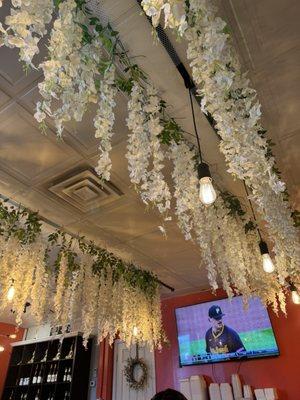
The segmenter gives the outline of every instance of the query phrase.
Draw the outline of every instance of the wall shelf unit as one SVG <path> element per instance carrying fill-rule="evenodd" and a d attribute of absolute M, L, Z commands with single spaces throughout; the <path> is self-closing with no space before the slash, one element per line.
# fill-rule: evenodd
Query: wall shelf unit
<path fill-rule="evenodd" d="M 83 345 L 83 340 L 81 334 L 67 334 L 63 336 L 55 336 L 42 340 L 37 340 L 17 342 L 12 344 L 12 351 L 4 388 L 1 400 L 83 400 L 87 399 L 89 384 L 89 376 L 92 342 L 90 338 L 86 349 Z"/>

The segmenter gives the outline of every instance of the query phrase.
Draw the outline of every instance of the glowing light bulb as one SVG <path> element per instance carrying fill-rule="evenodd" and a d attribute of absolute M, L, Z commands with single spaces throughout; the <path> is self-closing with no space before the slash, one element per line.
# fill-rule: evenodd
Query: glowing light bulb
<path fill-rule="evenodd" d="M 16 339 L 17 337 L 17 335 L 15 334 L 10 334 L 9 337 L 11 339 Z"/>
<path fill-rule="evenodd" d="M 201 202 L 205 205 L 209 205 L 213 204 L 217 197 L 216 193 L 212 184 L 212 179 L 209 177 L 204 177 L 200 179 L 200 184 L 199 197 Z"/>
<path fill-rule="evenodd" d="M 267 243 L 262 240 L 261 240 L 259 244 L 260 251 L 262 256 L 263 268 L 263 269 L 266 273 L 270 273 L 274 272 L 275 268 L 275 267 L 271 258 L 269 252 L 268 248 Z"/>
<path fill-rule="evenodd" d="M 274 272 L 275 268 L 271 258 L 269 254 L 270 253 L 266 253 L 262 255 L 263 264 L 263 268 L 265 272 L 270 273 Z"/>
<path fill-rule="evenodd" d="M 5 349 L 1 344 L 0 347 L 0 352 L 3 352 Z"/>
<path fill-rule="evenodd" d="M 135 326 L 133 329 L 133 335 L 135 338 L 138 334 L 138 328 Z"/>
<path fill-rule="evenodd" d="M 13 298 L 15 294 L 15 289 L 13 285 L 11 285 L 7 293 L 7 297 L 8 301 L 12 301 Z"/>
<path fill-rule="evenodd" d="M 294 304 L 300 305 L 300 296 L 296 289 L 295 289 L 291 291 L 292 295 L 292 300 Z"/>

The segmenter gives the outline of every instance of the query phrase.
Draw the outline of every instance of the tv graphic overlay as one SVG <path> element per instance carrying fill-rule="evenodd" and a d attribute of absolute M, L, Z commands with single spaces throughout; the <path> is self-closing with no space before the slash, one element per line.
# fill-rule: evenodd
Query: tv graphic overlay
<path fill-rule="evenodd" d="M 269 317 L 268 313 L 258 298 L 254 298 L 249 301 L 249 306 L 247 310 L 244 309 L 242 295 L 231 299 L 224 299 L 175 309 L 176 314 L 180 362 L 181 366 L 204 364 L 224 361 L 249 359 L 274 356 L 279 356 L 279 351 Z"/>

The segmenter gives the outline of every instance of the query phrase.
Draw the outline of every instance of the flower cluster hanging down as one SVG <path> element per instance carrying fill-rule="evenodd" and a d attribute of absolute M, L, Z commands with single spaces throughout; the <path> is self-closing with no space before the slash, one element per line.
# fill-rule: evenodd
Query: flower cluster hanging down
<path fill-rule="evenodd" d="M 209 282 L 213 290 L 217 289 L 219 278 L 228 296 L 232 297 L 234 293 L 244 294 L 245 302 L 251 295 L 259 296 L 264 304 L 270 304 L 276 311 L 278 308 L 277 295 L 284 299 L 282 289 L 275 276 L 265 274 L 261 267 L 261 256 L 258 249 L 256 235 L 245 233 L 241 220 L 230 215 L 220 194 L 212 207 L 205 207 L 200 203 L 197 188 L 197 174 L 195 166 L 195 153 L 187 144 L 183 143 L 178 144 L 172 143 L 170 156 L 174 165 L 172 176 L 174 181 L 176 205 L 176 212 L 179 226 L 187 239 L 193 239 L 200 247 L 203 263 L 206 267 Z M 285 303 L 283 299 L 278 306 L 285 312 Z"/>
<path fill-rule="evenodd" d="M 25 62 L 29 66 L 34 67 L 33 62 L 33 57 L 39 53 L 38 45 L 42 37 L 47 33 L 46 26 L 51 20 L 54 8 L 54 4 L 53 0 L 36 0 L 32 1 L 24 0 L 12 0 L 12 7 L 9 14 L 5 20 L 6 30 L 0 22 L 0 46 L 5 45 L 11 48 L 18 48 L 20 52 L 19 56 L 21 61 Z"/>
<path fill-rule="evenodd" d="M 30 303 L 30 311 L 37 323 L 49 322 L 53 325 L 71 325 L 72 330 L 82 331 L 86 341 L 91 334 L 97 334 L 99 341 L 107 337 L 111 344 L 117 335 L 129 345 L 136 339 L 136 331 L 141 342 L 146 342 L 151 346 L 160 346 L 165 339 L 161 321 L 160 299 L 157 278 L 151 273 L 124 262 L 105 250 L 97 247 L 91 242 L 69 238 L 61 232 L 50 234 L 47 241 L 41 234 L 41 226 L 28 210 L 18 214 L 1 203 L 0 214 L 1 237 L 0 270 L 1 289 L 0 294 L 0 310 L 9 307 L 13 310 L 17 324 L 21 324 L 26 303 Z M 11 287 L 14 291 L 14 295 L 9 302 L 7 295 Z"/>
<path fill-rule="evenodd" d="M 164 167 L 163 163 L 165 156 L 160 143 L 159 136 L 163 129 L 160 123 L 160 100 L 154 87 L 150 85 L 146 88 L 146 94 L 142 88 L 138 83 L 134 83 L 131 93 L 131 97 L 128 103 L 129 114 L 127 120 L 127 126 L 131 132 L 128 139 L 127 153 L 128 165 L 131 182 L 138 186 L 141 197 L 144 203 L 150 203 L 155 205 L 158 209 L 160 213 L 165 215 L 170 208 L 170 204 L 171 196 L 169 188 L 162 173 Z"/>
<path fill-rule="evenodd" d="M 231 174 L 243 180 L 252 191 L 251 196 L 267 224 L 268 234 L 274 245 L 273 249 L 276 256 L 276 261 L 281 277 L 289 275 L 296 278 L 299 274 L 300 253 L 298 236 L 291 217 L 291 211 L 287 203 L 284 199 L 285 184 L 280 180 L 274 171 L 274 158 L 268 154 L 268 144 L 263 135 L 264 131 L 260 124 L 261 113 L 256 91 L 249 86 L 249 81 L 241 71 L 241 67 L 227 31 L 226 23 L 220 18 L 216 16 L 216 10 L 209 0 L 190 0 L 185 17 L 183 10 L 179 12 L 175 1 L 161 0 L 145 0 L 141 2 L 147 15 L 152 18 L 153 23 L 156 27 L 163 11 L 165 15 L 165 27 L 174 28 L 188 40 L 187 55 L 191 62 L 193 78 L 198 87 L 199 94 L 202 98 L 202 110 L 211 114 L 216 122 L 216 128 L 222 139 L 220 148 L 226 159 Z"/>

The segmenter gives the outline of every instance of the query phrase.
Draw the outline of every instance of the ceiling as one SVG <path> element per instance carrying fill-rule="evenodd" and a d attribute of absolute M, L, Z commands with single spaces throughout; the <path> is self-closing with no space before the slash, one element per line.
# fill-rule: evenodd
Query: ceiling
<path fill-rule="evenodd" d="M 127 99 L 121 94 L 117 98 L 115 133 L 113 140 L 111 185 L 104 190 L 100 190 L 93 168 L 97 163 L 97 145 L 92 124 L 93 109 L 87 113 L 83 122 L 77 125 L 69 124 L 64 132 L 63 141 L 57 140 L 52 122 L 47 120 L 48 130 L 46 136 L 41 133 L 33 117 L 35 104 L 39 96 L 36 84 L 42 79 L 39 71 L 31 71 L 25 75 L 20 64 L 16 51 L 2 47 L 0 54 L 0 193 L 35 210 L 45 217 L 73 233 L 84 235 L 119 255 L 155 272 L 161 280 L 174 287 L 176 295 L 208 288 L 208 284 L 204 268 L 199 268 L 201 259 L 200 252 L 194 244 L 185 241 L 174 221 L 167 225 L 167 239 L 162 235 L 158 227 L 161 223 L 160 216 L 153 211 L 147 211 L 129 181 L 125 156 L 127 132 L 125 121 L 127 110 Z M 300 199 L 299 181 L 300 177 L 299 164 L 300 120 L 297 113 L 300 107 L 300 47 L 298 18 L 300 7 L 299 1 L 264 0 L 220 0 L 220 12 L 230 25 L 244 68 L 248 70 L 263 106 L 264 123 L 277 146 L 274 150 L 294 203 L 299 205 Z M 135 0 L 107 0 L 98 2 L 97 9 L 107 16 L 115 29 L 119 31 L 121 39 L 129 52 L 149 75 L 170 107 L 170 114 L 176 117 L 186 131 L 193 132 L 187 93 L 181 78 L 166 52 L 159 43 L 154 44 L 150 25 Z M 233 180 L 225 171 L 224 159 L 218 150 L 218 139 L 198 108 L 197 120 L 204 149 L 204 157 L 210 164 L 219 184 L 240 196 L 244 195 L 241 183 Z M 185 57 L 185 43 L 179 43 L 172 37 L 173 44 L 188 69 L 188 63 Z M 7 2 L 0 10 L 2 20 L 8 9 Z M 169 294 L 168 290 L 162 289 L 163 296 Z"/>

